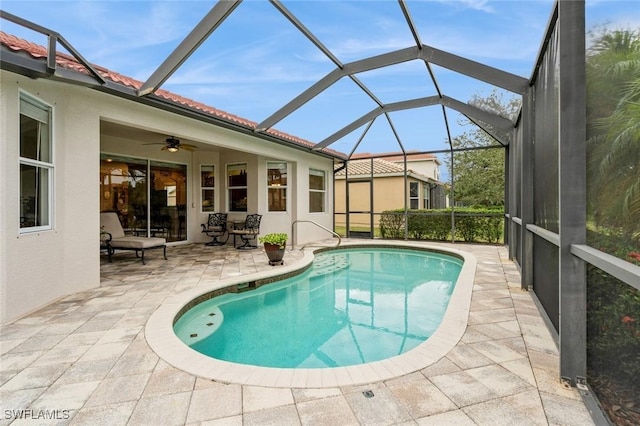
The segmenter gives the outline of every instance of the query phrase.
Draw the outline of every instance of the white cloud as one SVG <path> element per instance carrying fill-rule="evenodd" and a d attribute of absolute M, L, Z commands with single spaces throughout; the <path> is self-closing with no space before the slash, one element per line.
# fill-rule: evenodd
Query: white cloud
<path fill-rule="evenodd" d="M 490 5 L 488 0 L 438 0 L 439 2 L 450 5 L 454 5 L 458 7 L 462 6 L 463 7 L 488 13 L 495 13 L 495 9 Z"/>

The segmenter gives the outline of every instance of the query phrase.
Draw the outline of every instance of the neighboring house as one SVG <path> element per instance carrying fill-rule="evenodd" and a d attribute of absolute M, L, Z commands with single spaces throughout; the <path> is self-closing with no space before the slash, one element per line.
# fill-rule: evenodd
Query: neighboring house
<path fill-rule="evenodd" d="M 406 157 L 407 164 L 407 168 L 417 173 L 439 182 L 440 180 L 440 162 L 436 155 L 428 153 L 419 153 L 409 150 Z M 403 166 L 404 162 L 404 155 L 400 152 L 393 152 L 387 153 L 376 154 L 375 157 Z M 360 153 L 351 155 L 351 160 L 355 160 L 367 158 L 370 158 L 374 155 L 370 153 Z"/>
<path fill-rule="evenodd" d="M 2 68 L 0 76 L 0 171 L 3 184 L 0 190 L 0 323 L 11 321 L 72 293 L 100 286 L 99 213 L 103 210 L 116 210 L 124 227 L 140 234 L 162 235 L 174 244 L 207 241 L 200 228 L 210 212 L 227 212 L 230 219 L 241 219 L 248 213 L 262 213 L 261 233 L 276 232 L 290 233 L 294 220 L 311 220 L 331 229 L 333 218 L 333 175 L 335 152 L 312 152 L 310 142 L 273 130 L 257 132 L 255 123 L 162 90 L 146 96 L 137 96 L 140 82 L 106 69 L 86 64 L 77 56 L 57 52 L 47 61 L 48 49 L 0 32 L 0 55 Z M 295 244 L 328 238 L 326 231 L 303 222 L 297 228 Z M 161 256 L 150 254 L 148 262 L 164 262 Z"/>
<path fill-rule="evenodd" d="M 402 155 L 379 154 L 382 158 L 353 159 L 347 162 L 346 167 L 340 167 L 335 175 L 335 221 L 337 226 L 344 226 L 346 222 L 347 180 L 348 184 L 349 222 L 351 229 L 369 229 L 372 215 L 374 227 L 378 225 L 380 215 L 383 211 L 405 208 L 405 195 L 408 209 L 424 209 L 445 208 L 447 204 L 444 185 L 435 178 L 439 176 L 439 162 L 435 156 L 428 154 L 414 154 L 410 162 L 411 154 L 407 159 L 407 178 L 405 186 L 404 160 Z M 370 157 L 372 154 L 361 154 L 351 158 Z"/>

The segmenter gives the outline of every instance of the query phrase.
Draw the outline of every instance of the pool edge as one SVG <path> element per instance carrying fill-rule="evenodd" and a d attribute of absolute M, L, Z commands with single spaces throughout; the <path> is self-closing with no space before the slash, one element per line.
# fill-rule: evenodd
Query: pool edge
<path fill-rule="evenodd" d="M 326 388 L 367 384 L 402 376 L 428 367 L 446 355 L 459 341 L 466 330 L 477 263 L 477 259 L 473 254 L 455 249 L 415 242 L 386 241 L 382 243 L 345 242 L 341 247 L 366 246 L 427 249 L 460 257 L 464 262 L 442 322 L 434 334 L 425 342 L 403 354 L 371 363 L 346 367 L 315 369 L 291 369 L 253 366 L 237 364 L 208 357 L 190 348 L 179 339 L 173 331 L 174 321 L 184 307 L 196 299 L 221 289 L 246 282 L 266 279 L 306 269 L 312 262 L 319 248 L 305 250 L 303 258 L 294 264 L 276 269 L 222 280 L 204 289 L 194 289 L 171 297 L 151 315 L 145 326 L 145 338 L 153 351 L 163 360 L 174 367 L 201 378 L 227 383 L 282 388 Z"/>

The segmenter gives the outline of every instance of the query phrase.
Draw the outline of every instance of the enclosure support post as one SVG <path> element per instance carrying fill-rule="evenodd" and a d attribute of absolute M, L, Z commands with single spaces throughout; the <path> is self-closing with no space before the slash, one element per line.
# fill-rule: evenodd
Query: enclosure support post
<path fill-rule="evenodd" d="M 519 172 L 519 144 L 522 142 L 515 137 L 513 141 L 505 148 L 505 155 L 508 164 L 505 170 L 505 175 L 508 181 L 508 185 L 504 185 L 508 188 L 508 193 L 505 200 L 507 207 L 508 216 L 505 233 L 508 233 L 509 259 L 513 259 L 517 258 L 517 252 L 520 248 L 516 237 L 518 229 L 514 219 L 518 213 L 516 200 L 519 193 L 522 189 L 521 184 L 516 186 L 516 177 Z"/>
<path fill-rule="evenodd" d="M 370 201 L 369 200 L 370 212 L 370 239 L 375 239 L 374 224 L 374 211 L 375 213 L 374 204 L 374 181 L 375 183 L 374 174 L 374 161 L 373 156 L 370 160 L 370 186 L 369 184 L 370 191 L 369 195 Z"/>
<path fill-rule="evenodd" d="M 586 377 L 586 275 L 584 262 L 570 253 L 571 244 L 584 244 L 586 240 L 586 123 L 585 64 L 585 1 L 561 0 L 558 3 L 559 77 L 559 182 L 559 286 L 560 312 L 559 325 L 560 375 L 563 382 L 576 386 Z"/>
<path fill-rule="evenodd" d="M 349 182 L 349 175 L 348 160 L 345 164 L 345 222 L 345 235 L 348 239 L 350 236 L 350 205 Z"/>
<path fill-rule="evenodd" d="M 521 288 L 526 289 L 533 285 L 533 235 L 527 230 L 527 224 L 534 224 L 534 190 L 533 159 L 534 153 L 533 144 L 535 136 L 534 131 L 533 89 L 531 87 L 523 97 L 521 121 L 522 129 L 520 140 L 519 158 L 521 178 L 520 193 L 520 215 L 521 219 L 520 234 L 520 255 L 521 277 Z"/>
<path fill-rule="evenodd" d="M 512 190 L 515 190 L 511 176 L 510 156 L 512 155 L 510 147 L 514 142 L 513 139 L 509 145 L 505 146 L 504 153 L 504 177 L 505 181 L 504 190 L 504 209 L 505 215 L 503 221 L 503 241 L 508 247 L 509 258 L 512 259 L 512 246 L 510 230 L 511 219 L 510 218 L 510 195 Z"/>
<path fill-rule="evenodd" d="M 404 240 L 408 240 L 408 180 L 407 161 L 407 157 L 406 152 L 403 152 L 403 172 L 404 194 L 404 231 L 403 229 Z"/>

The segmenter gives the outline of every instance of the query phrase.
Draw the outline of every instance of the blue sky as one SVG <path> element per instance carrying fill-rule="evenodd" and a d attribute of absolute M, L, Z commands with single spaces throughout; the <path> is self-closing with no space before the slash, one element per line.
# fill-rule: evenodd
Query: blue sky
<path fill-rule="evenodd" d="M 267 1 L 245 0 L 164 85 L 165 89 L 258 122 L 262 121 L 334 68 L 333 64 L 303 36 Z M 213 6 L 213 1 L 20 1 L 2 0 L 2 9 L 60 33 L 88 60 L 144 82 L 166 57 Z M 524 77 L 529 79 L 553 5 L 551 0 L 528 1 L 446 0 L 409 1 L 407 5 L 423 43 Z M 289 1 L 282 2 L 343 63 L 412 46 L 414 42 L 397 1 Z M 325 92 L 276 125 L 278 129 L 315 142 L 320 141 L 375 107 L 375 103 L 349 79 L 342 79 Z M 423 62 L 413 61 L 357 75 L 384 103 L 435 95 L 436 91 Z M 446 148 L 446 134 L 440 106 L 389 114 L 405 149 L 434 150 Z M 640 14 L 637 1 L 587 1 L 587 28 L 604 24 L 613 28 L 640 28 Z M 434 65 L 435 78 L 445 95 L 467 102 L 474 94 L 489 95 L 493 87 Z M 387 120 L 380 116 L 374 123 L 356 152 L 385 152 L 400 150 Z M 1 30 L 44 44 L 45 38 L 2 21 Z M 348 153 L 362 134 L 362 127 L 330 147 Z M 465 130 L 457 124 L 464 118 L 453 110 L 447 110 L 453 136 Z"/>

